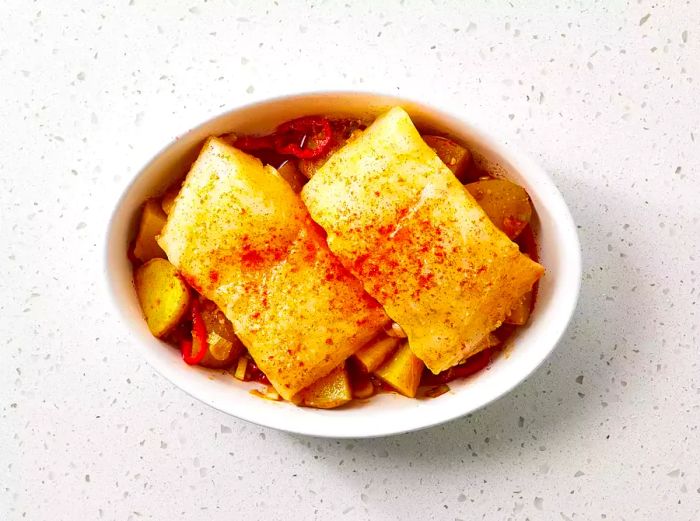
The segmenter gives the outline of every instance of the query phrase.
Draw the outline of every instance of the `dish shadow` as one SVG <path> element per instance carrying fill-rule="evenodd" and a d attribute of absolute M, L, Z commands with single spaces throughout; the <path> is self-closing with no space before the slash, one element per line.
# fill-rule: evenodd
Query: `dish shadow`
<path fill-rule="evenodd" d="M 651 393 L 650 387 L 632 382 L 620 388 L 620 374 L 624 377 L 626 360 L 639 355 L 635 347 L 644 341 L 644 333 L 629 320 L 634 315 L 636 303 L 644 300 L 648 292 L 632 256 L 626 256 L 621 249 L 611 248 L 613 230 L 622 230 L 623 224 L 614 214 L 634 215 L 636 201 L 621 194 L 606 193 L 598 188 L 568 179 L 562 173 L 556 180 L 566 200 L 582 202 L 571 210 L 578 227 L 583 255 L 583 277 L 579 302 L 571 322 L 557 349 L 537 371 L 510 393 L 482 409 L 457 420 L 425 430 L 382 438 L 340 441 L 326 440 L 331 446 L 345 445 L 355 458 L 391 457 L 392 467 L 420 469 L 429 477 L 438 469 L 461 462 L 469 465 L 469 473 L 478 477 L 481 465 L 493 465 L 493 459 L 512 460 L 524 451 L 554 449 L 579 437 L 584 425 L 603 425 L 620 401 L 622 392 Z M 328 459 L 329 471 L 361 489 L 367 478 L 341 470 L 333 459 Z M 634 299 L 616 301 L 616 291 L 621 287 L 637 295 Z M 288 434 L 302 445 L 309 445 L 310 437 Z M 607 213 L 606 208 L 615 208 L 615 212 Z M 606 436 L 605 430 L 601 427 L 601 438 Z M 610 288 L 604 292 L 599 288 Z"/>

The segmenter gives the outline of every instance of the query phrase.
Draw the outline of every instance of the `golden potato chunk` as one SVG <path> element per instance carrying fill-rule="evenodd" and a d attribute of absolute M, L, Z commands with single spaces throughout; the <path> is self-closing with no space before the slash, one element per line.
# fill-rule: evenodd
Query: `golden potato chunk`
<path fill-rule="evenodd" d="M 246 375 L 247 369 L 249 362 L 249 357 L 245 355 L 240 357 L 239 357 L 236 368 L 234 374 L 235 378 L 242 381 L 246 381 Z"/>
<path fill-rule="evenodd" d="M 279 167 L 277 171 L 281 177 L 285 179 L 296 193 L 300 192 L 307 180 L 307 178 L 302 174 L 294 161 L 289 160 Z"/>
<path fill-rule="evenodd" d="M 396 348 L 400 342 L 399 338 L 381 336 L 359 350 L 354 355 L 364 369 L 368 372 L 374 372 Z"/>
<path fill-rule="evenodd" d="M 136 269 L 134 277 L 134 281 L 137 295 L 148 326 L 153 335 L 157 337 L 162 337 L 178 324 L 189 307 L 190 295 L 188 288 L 180 277 L 175 267 L 166 260 L 159 258 L 154 258 Z"/>
<path fill-rule="evenodd" d="M 320 165 L 319 164 L 318 160 L 304 159 L 299 160 L 299 170 L 307 179 L 311 179 Z"/>
<path fill-rule="evenodd" d="M 300 392 L 298 397 L 301 405 L 318 408 L 327 409 L 338 407 L 348 402 L 352 399 L 352 392 L 348 375 L 343 364 L 327 375 L 318 380 L 310 386 Z"/>
<path fill-rule="evenodd" d="M 382 365 L 375 373 L 379 378 L 400 393 L 409 397 L 415 397 L 420 381 L 424 366 L 423 362 L 412 353 L 408 343 L 404 343 L 393 356 Z"/>
<path fill-rule="evenodd" d="M 134 245 L 134 256 L 144 263 L 154 258 L 166 258 L 165 253 L 156 241 L 156 237 L 161 231 L 166 222 L 167 218 L 160 205 L 155 199 L 149 199 L 145 204 L 142 213 L 138 231 Z"/>
<path fill-rule="evenodd" d="M 531 312 L 534 294 L 531 290 L 524 295 L 505 318 L 505 324 L 524 325 L 528 320 Z"/>
<path fill-rule="evenodd" d="M 208 349 L 199 365 L 210 368 L 223 368 L 231 366 L 239 357 L 244 350 L 244 346 L 235 334 L 231 323 L 213 302 L 205 300 L 201 305 L 201 312 L 203 321 L 207 331 Z"/>
<path fill-rule="evenodd" d="M 181 183 L 177 183 L 172 186 L 165 192 L 161 198 L 161 207 L 164 212 L 169 215 L 171 211 L 174 204 L 176 198 L 180 191 L 181 187 Z"/>
<path fill-rule="evenodd" d="M 447 138 L 433 135 L 424 135 L 423 138 L 426 144 L 432 148 L 443 162 L 455 175 L 460 181 L 464 182 L 468 168 L 471 162 L 471 154 L 466 148 Z"/>
<path fill-rule="evenodd" d="M 529 222 L 532 214 L 532 207 L 527 193 L 521 186 L 504 179 L 487 179 L 464 185 L 480 205 L 491 221 L 511 239 L 517 237 Z"/>

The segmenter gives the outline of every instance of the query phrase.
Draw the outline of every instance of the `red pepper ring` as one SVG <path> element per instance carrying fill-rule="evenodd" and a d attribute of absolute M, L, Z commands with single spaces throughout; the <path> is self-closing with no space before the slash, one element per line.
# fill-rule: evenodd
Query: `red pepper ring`
<path fill-rule="evenodd" d="M 330 145 L 332 136 L 332 129 L 330 123 L 326 118 L 319 116 L 307 116 L 285 122 L 278 127 L 274 135 L 274 145 L 277 152 L 283 155 L 291 155 L 300 159 L 314 159 L 324 154 Z"/>
<path fill-rule="evenodd" d="M 233 144 L 237 148 L 245 152 L 271 149 L 275 148 L 272 135 L 267 135 L 265 136 L 244 136 L 237 138 Z"/>
<path fill-rule="evenodd" d="M 193 341 L 183 340 L 181 343 L 181 351 L 183 360 L 189 365 L 196 365 L 201 362 L 208 350 L 207 331 L 200 312 L 198 301 L 193 300 L 192 305 L 192 318 L 193 326 L 192 333 Z M 194 355 L 193 348 L 195 344 L 199 347 Z"/>

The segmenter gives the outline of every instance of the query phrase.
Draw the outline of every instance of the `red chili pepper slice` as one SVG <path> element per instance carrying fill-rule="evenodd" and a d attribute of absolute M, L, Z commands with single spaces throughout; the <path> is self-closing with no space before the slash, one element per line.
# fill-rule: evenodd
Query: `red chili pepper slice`
<path fill-rule="evenodd" d="M 234 146 L 239 149 L 245 151 L 257 151 L 261 150 L 274 149 L 273 135 L 268 135 L 264 136 L 243 136 L 236 139 Z"/>
<path fill-rule="evenodd" d="M 196 365 L 200 363 L 208 350 L 207 331 L 199 309 L 199 302 L 193 299 L 192 306 L 192 319 L 193 325 L 192 334 L 193 340 L 183 340 L 181 343 L 181 351 L 183 359 L 188 365 Z M 196 345 L 198 349 L 193 355 L 193 347 Z"/>
<path fill-rule="evenodd" d="M 277 152 L 283 155 L 291 155 L 300 159 L 314 159 L 324 154 L 330 145 L 332 136 L 332 129 L 329 121 L 325 118 L 318 116 L 306 116 L 283 123 L 278 127 L 274 136 L 274 145 Z"/>

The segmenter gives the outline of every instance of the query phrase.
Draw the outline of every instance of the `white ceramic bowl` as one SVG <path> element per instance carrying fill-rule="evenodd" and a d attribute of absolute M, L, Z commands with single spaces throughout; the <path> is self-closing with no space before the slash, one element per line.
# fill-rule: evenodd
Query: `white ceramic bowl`
<path fill-rule="evenodd" d="M 511 390 L 535 370 L 553 350 L 566 328 L 575 308 L 580 286 L 581 260 L 576 228 L 562 196 L 544 171 L 527 157 L 501 144 L 461 118 L 424 104 L 392 96 L 352 92 L 327 92 L 287 96 L 244 106 L 209 120 L 170 143 L 141 170 L 119 199 L 106 234 L 106 275 L 116 306 L 134 336 L 134 345 L 155 370 L 192 396 L 222 411 L 251 422 L 291 432 L 324 437 L 375 437 L 415 430 L 439 424 L 477 410 Z M 539 246 L 540 261 L 547 270 L 541 281 L 535 309 L 528 324 L 517 331 L 509 341 L 510 347 L 485 370 L 467 379 L 450 383 L 450 392 L 436 398 L 424 400 L 409 399 L 395 394 L 381 394 L 368 401 L 337 410 L 318 410 L 260 399 L 248 391 L 256 385 L 239 382 L 228 374 L 187 366 L 181 359 L 179 352 L 151 335 L 142 317 L 132 281 L 132 269 L 126 253 L 143 202 L 149 197 L 161 194 L 170 183 L 185 173 L 206 137 L 232 131 L 242 133 L 271 131 L 278 123 L 303 115 L 312 114 L 375 115 L 394 105 L 405 107 L 418 127 L 438 129 L 467 144 L 476 155 L 495 166 L 507 177 L 526 188 L 536 209 L 535 232 Z"/>

